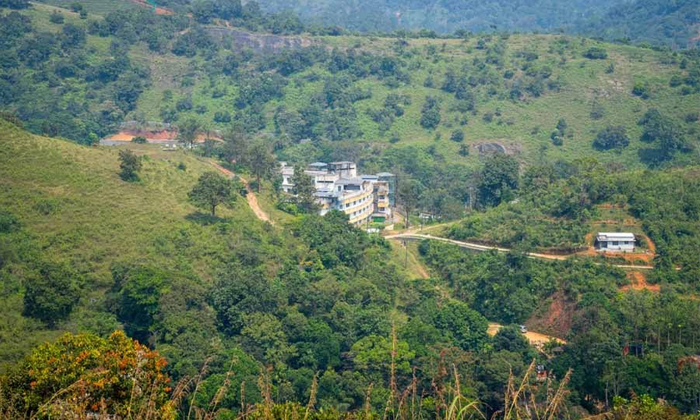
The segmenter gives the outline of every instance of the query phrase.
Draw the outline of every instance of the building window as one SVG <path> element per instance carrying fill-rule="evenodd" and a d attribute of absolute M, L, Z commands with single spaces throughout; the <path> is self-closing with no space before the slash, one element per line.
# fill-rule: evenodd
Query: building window
<path fill-rule="evenodd" d="M 617 241 L 613 241 L 612 244 L 614 246 L 618 246 L 619 244 L 619 242 Z"/>

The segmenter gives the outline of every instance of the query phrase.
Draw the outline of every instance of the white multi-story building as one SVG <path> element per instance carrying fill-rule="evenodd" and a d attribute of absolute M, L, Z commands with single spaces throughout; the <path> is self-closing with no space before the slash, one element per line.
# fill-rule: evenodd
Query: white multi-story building
<path fill-rule="evenodd" d="M 355 162 L 334 162 L 328 163 L 316 162 L 307 166 L 305 173 L 313 178 L 316 191 L 315 195 L 320 208 L 320 214 L 324 215 L 331 210 L 338 210 L 348 214 L 350 224 L 360 225 L 374 219 L 390 219 L 392 213 L 391 196 L 393 192 L 393 174 L 383 173 L 379 175 L 358 175 Z M 284 192 L 292 194 L 294 186 L 292 180 L 294 173 L 293 167 L 281 161 L 281 171 L 283 179 L 282 188 Z"/>

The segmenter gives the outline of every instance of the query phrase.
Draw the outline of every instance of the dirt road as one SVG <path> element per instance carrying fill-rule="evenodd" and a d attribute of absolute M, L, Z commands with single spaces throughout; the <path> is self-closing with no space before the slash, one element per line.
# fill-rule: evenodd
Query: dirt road
<path fill-rule="evenodd" d="M 245 179 L 235 174 L 231 171 L 212 161 L 209 161 L 210 164 L 218 170 L 232 180 L 235 176 L 244 183 L 246 190 L 246 199 L 249 206 L 259 220 L 269 223 L 273 225 L 275 224 L 271 219 L 268 214 L 263 211 L 258 202 L 255 194 Z"/>
<path fill-rule="evenodd" d="M 384 238 L 394 240 L 410 239 L 417 240 L 424 240 L 422 239 L 433 240 L 448 243 L 464 248 L 479 251 L 495 250 L 504 253 L 512 251 L 508 248 L 503 248 L 494 246 L 490 246 L 467 242 L 460 241 L 429 235 L 413 233 L 399 233 L 401 234 L 389 235 Z M 578 254 L 562 255 L 558 255 L 538 253 L 534 253 L 530 252 L 525 255 L 531 258 L 550 260 L 564 260 L 577 255 Z M 623 265 L 616 264 L 615 267 L 626 269 L 649 270 L 653 269 L 653 266 L 643 265 Z"/>

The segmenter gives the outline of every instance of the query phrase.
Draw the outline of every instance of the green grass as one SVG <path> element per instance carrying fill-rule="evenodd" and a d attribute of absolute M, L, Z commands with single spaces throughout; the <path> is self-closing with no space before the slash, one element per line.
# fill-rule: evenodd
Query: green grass
<path fill-rule="evenodd" d="M 90 13 L 99 14 L 103 15 L 113 11 L 131 9 L 139 7 L 138 5 L 128 0 L 112 0 L 108 1 L 102 0 L 42 0 L 42 2 L 58 7 L 69 9 L 73 3 L 77 3 L 82 4 L 85 9 Z"/>
<path fill-rule="evenodd" d="M 408 39 L 405 49 L 408 53 L 400 58 L 407 64 L 411 78 L 410 84 L 391 89 L 373 76 L 354 81 L 354 86 L 372 90 L 372 98 L 354 103 L 362 136 L 348 143 L 363 142 L 379 150 L 412 146 L 434 146 L 436 153 L 449 163 L 458 163 L 474 168 L 480 165 L 482 158 L 473 147 L 482 142 L 499 142 L 513 148 L 521 161 L 528 163 L 540 160 L 573 159 L 592 156 L 603 162 L 620 163 L 630 168 L 643 168 L 642 155 L 650 146 L 640 141 L 641 129 L 636 123 L 648 109 L 655 108 L 672 117 L 687 131 L 695 130 L 688 137 L 692 144 L 698 145 L 697 124 L 683 122 L 686 114 L 697 111 L 700 93 L 682 95 L 679 87 L 669 87 L 670 76 L 686 74 L 679 67 L 681 58 L 675 53 L 601 42 L 563 35 L 508 35 L 502 66 L 489 66 L 497 81 L 491 93 L 488 86 L 477 87 L 477 112 L 464 114 L 450 109 L 457 103 L 453 95 L 440 90 L 447 68 L 460 72 L 463 65 L 473 65 L 474 60 L 485 60 L 487 52 L 477 48 L 477 36 L 466 39 Z M 200 56 L 190 59 L 168 53 L 156 54 L 140 43 L 131 49 L 130 56 L 133 61 L 149 68 L 151 73 L 150 83 L 137 102 L 137 108 L 126 116 L 124 120 L 141 119 L 159 122 L 161 107 L 175 105 L 181 98 L 192 97 L 193 107 L 203 106 L 207 109 L 200 115 L 193 111 L 180 113 L 180 121 L 193 116 L 209 128 L 227 129 L 228 125 L 213 122 L 216 111 L 237 112 L 234 103 L 238 93 L 237 79 L 221 75 L 207 76 L 208 63 Z M 267 134 L 274 133 L 273 114 L 278 105 L 293 110 L 304 106 L 323 89 L 324 78 L 331 75 L 323 66 L 317 65 L 291 76 L 283 98 L 266 103 Z M 511 101 L 503 74 L 512 69 L 518 78 L 526 61 L 517 55 L 524 50 L 538 55 L 533 67 L 549 66 L 553 72 L 549 80 L 560 81 L 559 91 L 547 90 L 539 97 L 528 96 L 522 101 Z M 394 38 L 344 36 L 338 37 L 308 37 L 326 47 L 343 49 L 356 47 L 377 54 L 397 55 Z M 380 132 L 379 127 L 367 114 L 367 109 L 380 108 L 389 93 L 408 95 L 413 102 L 386 133 Z M 608 125 L 624 125 L 632 142 L 623 152 L 593 150 L 592 142 L 598 131 Z M 424 130 L 419 123 L 423 104 L 427 95 L 438 97 L 442 101 L 441 123 L 436 130 Z M 58 32 L 61 25 L 50 24 L 48 17 L 55 7 L 38 3 L 26 12 L 41 29 Z M 91 62 L 108 57 L 111 39 L 88 36 L 88 46 L 96 53 L 88 55 Z M 561 118 L 568 122 L 570 135 L 565 137 L 563 146 L 553 146 L 549 136 Z M 465 157 L 458 155 L 461 145 L 449 140 L 452 130 L 464 129 L 464 145 L 470 146 L 471 154 Z M 109 2 L 94 0 L 86 2 L 102 11 L 123 7 L 132 7 L 129 1 Z M 603 60 L 591 60 L 582 55 L 588 49 L 596 44 L 607 50 L 609 57 Z M 647 100 L 632 95 L 632 87 L 637 80 L 649 83 L 651 94 Z M 590 116 L 593 103 L 601 104 L 606 114 L 596 121 Z M 85 89 L 81 82 L 75 82 L 76 101 L 86 100 L 80 92 Z M 85 25 L 74 13 L 63 11 L 67 21 Z M 219 98 L 212 98 L 213 87 L 226 89 L 226 94 Z M 682 163 L 697 161 L 697 153 L 679 157 Z M 435 88 L 424 87 L 423 82 L 430 74 L 434 80 Z M 388 140 L 395 132 L 401 139 L 396 145 L 390 144 Z M 318 81 L 310 82 L 304 79 L 313 73 L 321 77 Z M 164 102 L 165 90 L 173 91 L 173 99 Z M 482 118 L 488 112 L 496 114 L 490 123 Z M 494 35 L 487 44 L 491 46 L 502 39 Z M 183 86 L 183 80 L 193 80 L 193 85 Z M 465 126 L 459 125 L 464 116 L 469 120 Z M 614 64 L 614 73 L 605 72 L 610 65 Z M 69 2 L 53 0 L 52 4 L 65 4 Z"/>
<path fill-rule="evenodd" d="M 153 145 L 125 145 L 145 158 L 140 182 L 128 183 L 119 179 L 118 148 L 89 148 L 66 141 L 35 136 L 0 120 L 0 209 L 9 210 L 19 218 L 25 231 L 39 247 L 41 259 L 67 262 L 78 272 L 85 276 L 86 284 L 80 304 L 69 319 L 55 331 L 47 330 L 41 323 L 22 316 L 22 295 L 11 291 L 18 285 L 7 279 L 5 292 L 0 295 L 0 339 L 4 343 L 0 359 L 0 370 L 6 361 L 13 361 L 34 344 L 53 338 L 63 331 L 97 330 L 102 322 L 111 326 L 117 321 L 96 309 L 104 307 L 104 293 L 112 284 L 110 266 L 115 262 L 132 262 L 145 261 L 156 266 L 194 274 L 204 282 L 210 282 L 223 263 L 220 257 L 225 254 L 230 243 L 243 242 L 260 237 L 263 227 L 256 219 L 243 197 L 239 197 L 231 210 L 221 206 L 218 212 L 220 222 L 211 224 L 187 201 L 187 194 L 201 173 L 214 170 L 209 164 L 183 152 L 166 152 Z M 186 170 L 177 169 L 180 163 L 186 164 Z M 0 277 L 11 274 L 0 271 Z"/>

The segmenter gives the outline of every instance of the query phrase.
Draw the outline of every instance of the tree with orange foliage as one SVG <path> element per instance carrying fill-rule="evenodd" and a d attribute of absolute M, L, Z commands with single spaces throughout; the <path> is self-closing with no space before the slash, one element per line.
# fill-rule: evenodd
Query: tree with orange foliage
<path fill-rule="evenodd" d="M 47 343 L 36 348 L 14 372 L 0 380 L 0 392 L 5 393 L 1 398 L 6 401 L 13 401 L 14 409 L 17 413 L 30 413 L 32 418 L 86 418 L 94 416 L 137 419 L 144 418 L 175 419 L 175 403 L 169 396 L 170 377 L 163 371 L 166 360 L 156 352 L 127 337 L 122 331 L 115 331 L 109 338 L 105 339 L 89 334 L 66 334 L 53 343 Z"/>

